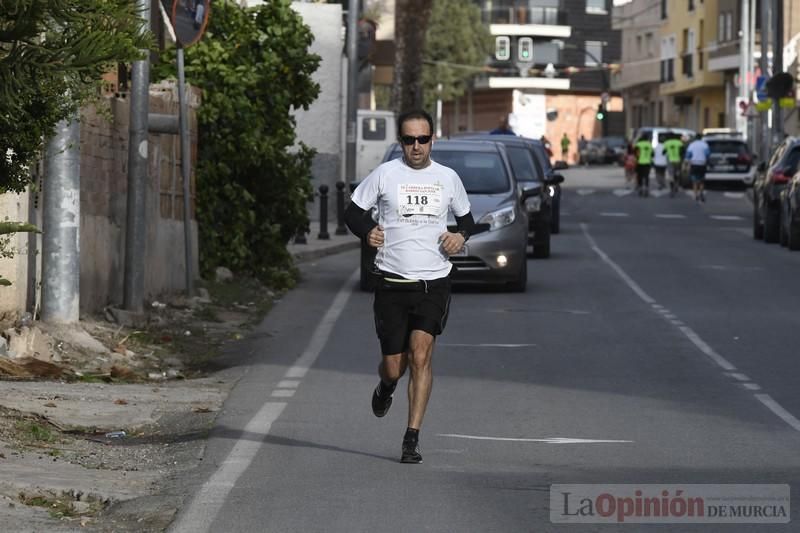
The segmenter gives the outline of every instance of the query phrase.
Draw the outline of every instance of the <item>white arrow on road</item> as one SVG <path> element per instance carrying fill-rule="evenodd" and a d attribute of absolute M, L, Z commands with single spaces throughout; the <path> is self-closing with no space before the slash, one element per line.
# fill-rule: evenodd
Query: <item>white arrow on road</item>
<path fill-rule="evenodd" d="M 498 441 L 503 442 L 525 442 L 555 444 L 583 444 L 606 443 L 630 443 L 635 442 L 630 440 L 591 439 L 563 437 L 533 438 L 522 438 L 500 437 L 482 436 L 455 434 L 439 434 L 436 436 L 474 440 Z"/>

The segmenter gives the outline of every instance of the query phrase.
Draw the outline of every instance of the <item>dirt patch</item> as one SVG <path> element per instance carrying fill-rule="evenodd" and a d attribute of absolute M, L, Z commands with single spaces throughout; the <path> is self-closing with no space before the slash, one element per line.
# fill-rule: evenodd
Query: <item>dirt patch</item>
<path fill-rule="evenodd" d="M 166 295 L 148 304 L 145 326 L 133 328 L 110 322 L 106 316 L 82 318 L 79 329 L 69 332 L 34 321 L 10 321 L 0 324 L 0 331 L 38 328 L 37 354 L 11 358 L 0 355 L 0 498 L 10 503 L 0 515 L 9 530 L 27 530 L 136 531 L 164 531 L 181 503 L 167 488 L 176 473 L 194 468 L 201 459 L 207 435 L 232 383 L 219 382 L 207 377 L 213 361 L 226 344 L 239 341 L 262 320 L 279 295 L 253 280 L 239 280 L 207 285 L 202 296 L 189 299 L 179 295 Z"/>

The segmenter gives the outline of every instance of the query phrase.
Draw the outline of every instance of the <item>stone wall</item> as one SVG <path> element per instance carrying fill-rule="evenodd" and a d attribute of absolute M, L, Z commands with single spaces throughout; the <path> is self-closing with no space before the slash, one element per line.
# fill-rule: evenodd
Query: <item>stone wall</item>
<path fill-rule="evenodd" d="M 129 100 L 123 96 L 105 97 L 98 105 L 83 109 L 81 113 L 81 149 L 80 170 L 81 176 L 80 289 L 81 313 L 96 312 L 108 305 L 122 304 L 125 256 L 125 233 L 127 206 L 127 179 L 129 120 Z M 140 251 L 145 261 L 145 296 L 147 300 L 163 292 L 182 290 L 185 286 L 185 264 L 183 218 L 183 190 L 180 167 L 180 144 L 178 136 L 152 133 L 149 137 L 149 158 L 146 203 L 146 247 Z M 38 295 L 29 292 L 39 290 L 40 268 L 29 265 L 28 258 L 36 258 L 36 251 L 41 249 L 41 239 L 37 238 L 29 245 L 27 235 L 19 235 L 16 239 L 19 252 L 13 260 L 0 260 L 0 271 L 15 284 L 10 288 L 0 289 L 0 313 L 32 310 Z M 0 217 L 16 220 L 32 220 L 41 228 L 42 215 L 37 192 L 0 196 Z M 177 89 L 170 83 L 150 86 L 150 112 L 178 115 Z M 190 100 L 190 124 L 193 168 L 197 157 L 196 121 L 194 111 L 199 104 L 199 92 L 192 90 Z M 197 228 L 193 220 L 191 232 L 193 271 L 197 273 Z M 191 205 L 194 206 L 194 168 L 191 182 Z"/>

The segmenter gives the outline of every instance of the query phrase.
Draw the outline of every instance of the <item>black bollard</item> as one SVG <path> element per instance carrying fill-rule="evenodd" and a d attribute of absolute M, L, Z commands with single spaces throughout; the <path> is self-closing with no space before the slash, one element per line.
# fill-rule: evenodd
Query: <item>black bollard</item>
<path fill-rule="evenodd" d="M 320 230 L 318 238 L 322 240 L 329 240 L 330 238 L 327 227 L 328 208 L 327 204 L 328 200 L 328 186 L 323 184 L 319 186 L 320 198 Z"/>
<path fill-rule="evenodd" d="M 344 190 L 346 185 L 343 181 L 339 181 L 336 183 L 337 195 L 336 201 L 337 203 L 337 227 L 335 233 L 337 235 L 346 235 L 348 232 L 344 222 Z"/>

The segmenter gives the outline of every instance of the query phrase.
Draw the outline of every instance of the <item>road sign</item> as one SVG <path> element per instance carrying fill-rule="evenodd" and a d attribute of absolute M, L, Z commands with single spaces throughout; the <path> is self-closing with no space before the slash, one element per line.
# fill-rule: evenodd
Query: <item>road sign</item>
<path fill-rule="evenodd" d="M 768 96 L 766 90 L 766 86 L 767 76 L 758 76 L 756 80 L 755 88 L 756 90 L 758 102 L 762 102 L 768 99 Z"/>

